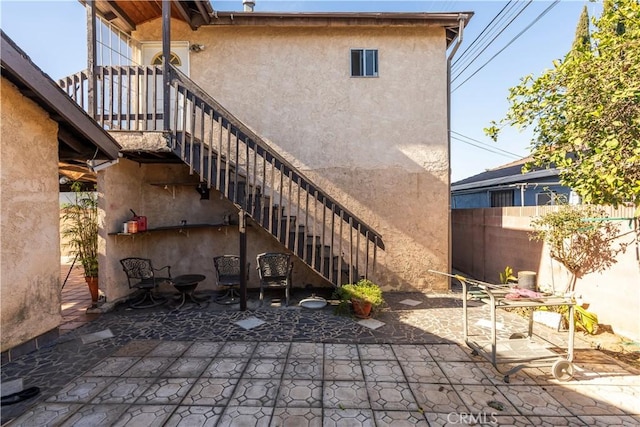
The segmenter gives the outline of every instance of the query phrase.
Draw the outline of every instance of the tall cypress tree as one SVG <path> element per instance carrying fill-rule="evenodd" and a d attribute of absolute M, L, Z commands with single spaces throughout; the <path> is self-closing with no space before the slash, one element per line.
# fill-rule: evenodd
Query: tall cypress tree
<path fill-rule="evenodd" d="M 589 17 L 588 15 L 587 6 L 585 5 L 581 13 L 576 29 L 574 41 L 572 46 L 572 50 L 581 49 L 589 49 L 590 47 Z"/>

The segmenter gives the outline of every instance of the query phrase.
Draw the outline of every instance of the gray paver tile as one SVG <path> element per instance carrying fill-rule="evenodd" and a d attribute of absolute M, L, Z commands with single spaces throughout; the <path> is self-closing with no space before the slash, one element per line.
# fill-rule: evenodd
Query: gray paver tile
<path fill-rule="evenodd" d="M 102 404 L 100 405 L 85 405 L 76 412 L 63 423 L 61 427 L 87 427 L 106 426 L 113 425 L 125 410 L 128 405 L 120 405 Z"/>
<path fill-rule="evenodd" d="M 175 404 L 179 403 L 192 387 L 196 380 L 195 378 L 162 378 L 157 380 L 136 400 L 135 404 Z"/>
<path fill-rule="evenodd" d="M 437 362 L 439 366 L 449 381 L 453 384 L 480 384 L 487 383 L 488 379 L 484 372 L 489 371 L 491 365 L 483 362 L 479 363 L 459 362 L 446 362 Z M 503 377 L 496 372 L 496 376 Z"/>
<path fill-rule="evenodd" d="M 569 416 L 572 414 L 549 393 L 539 386 L 517 385 L 503 385 L 496 388 L 516 407 L 521 414 L 526 415 L 553 416 Z"/>
<path fill-rule="evenodd" d="M 131 377 L 155 377 L 159 376 L 170 366 L 175 362 L 176 358 L 168 357 L 145 357 L 141 359 L 129 369 L 122 374 L 122 376 Z"/>
<path fill-rule="evenodd" d="M 322 381 L 318 380 L 297 380 L 282 380 L 277 397 L 276 406 L 285 407 L 301 407 L 305 408 L 314 407 L 320 407 L 322 403 L 323 393 Z"/>
<path fill-rule="evenodd" d="M 333 380 L 346 380 L 363 381 L 364 379 L 362 368 L 358 359 L 353 360 L 324 359 L 324 379 Z"/>
<path fill-rule="evenodd" d="M 279 407 L 276 406 L 273 411 L 273 417 L 271 423 L 272 426 L 287 427 L 322 427 L 322 410 L 318 408 Z"/>
<path fill-rule="evenodd" d="M 91 400 L 91 404 L 112 403 L 132 403 L 143 394 L 156 379 L 150 378 L 140 378 L 124 377 L 122 378 L 117 378 Z"/>
<path fill-rule="evenodd" d="M 472 350 L 464 348 L 462 348 L 458 345 L 446 344 L 436 344 L 432 345 L 428 345 L 426 346 L 433 359 L 438 362 L 443 361 L 472 361 L 474 360 L 470 354 Z"/>
<path fill-rule="evenodd" d="M 596 416 L 582 415 L 578 418 L 585 423 L 585 425 L 592 427 L 609 427 L 613 426 L 630 427 L 637 427 L 640 423 L 640 416 L 635 417 L 631 416 L 618 416 L 612 415 Z"/>
<path fill-rule="evenodd" d="M 324 353 L 323 345 L 322 343 L 302 342 L 292 342 L 289 353 L 289 358 L 298 358 L 313 359 L 322 357 Z"/>
<path fill-rule="evenodd" d="M 323 412 L 323 427 L 375 427 L 372 410 L 367 409 L 341 409 L 325 408 Z"/>
<path fill-rule="evenodd" d="M 640 387 L 624 386 L 598 385 L 579 385 L 568 384 L 561 386 L 548 386 L 544 388 L 551 395 L 574 415 L 615 415 L 636 414 L 640 414 Z"/>
<path fill-rule="evenodd" d="M 167 427 L 190 426 L 215 427 L 224 409 L 223 407 L 199 406 L 179 406 L 174 413 L 173 413 L 164 426 Z"/>
<path fill-rule="evenodd" d="M 455 391 L 451 385 L 439 384 L 407 383 L 414 394 L 418 407 L 425 412 L 447 413 L 452 412 L 467 412 L 467 408 Z"/>
<path fill-rule="evenodd" d="M 160 405 L 133 405 L 128 407 L 118 420 L 113 425 L 113 427 L 151 427 L 162 426 L 169 416 L 175 410 L 176 406 Z"/>
<path fill-rule="evenodd" d="M 440 383 L 448 384 L 448 381 L 445 375 L 439 367 L 436 362 L 430 361 L 425 362 L 409 361 L 399 361 L 400 365 L 405 374 L 406 377 L 409 382 Z"/>
<path fill-rule="evenodd" d="M 323 406 L 326 408 L 361 408 L 370 406 L 365 382 L 361 381 L 325 381 L 323 391 Z"/>
<path fill-rule="evenodd" d="M 210 360 L 205 358 L 185 357 L 180 357 L 162 373 L 162 377 L 196 377 L 200 376 L 210 363 Z"/>
<path fill-rule="evenodd" d="M 87 403 L 97 395 L 111 383 L 114 381 L 114 377 L 79 377 L 69 383 L 62 389 L 59 392 L 47 399 L 48 402 Z"/>
<path fill-rule="evenodd" d="M 263 407 L 274 406 L 278 390 L 280 383 L 280 379 L 241 379 L 238 383 L 232 396 L 229 402 L 229 406 L 259 406 Z"/>
<path fill-rule="evenodd" d="M 421 427 L 428 427 L 429 425 L 426 420 L 426 419 L 422 413 L 415 411 L 410 412 L 405 410 L 401 411 L 374 411 L 374 416 L 377 427 L 414 427 L 412 426 Z"/>
<path fill-rule="evenodd" d="M 406 410 L 413 411 L 418 409 L 418 407 L 408 383 L 398 382 L 367 382 L 367 389 L 371 406 L 373 410 Z"/>
<path fill-rule="evenodd" d="M 489 427 L 502 426 L 527 427 L 536 426 L 543 426 L 547 427 L 556 426 L 572 426 L 570 427 L 584 426 L 579 419 L 572 417 L 549 416 L 545 417 L 531 416 L 516 416 L 493 414 L 489 414 L 480 425 Z"/>
<path fill-rule="evenodd" d="M 224 357 L 222 358 L 216 357 L 203 372 L 202 376 L 208 377 L 225 378 L 239 378 L 244 370 L 249 360 L 248 358 L 232 358 Z"/>
<path fill-rule="evenodd" d="M 183 357 L 197 357 L 212 358 L 216 356 L 218 352 L 222 347 L 224 343 L 218 342 L 200 341 L 196 341 L 183 353 Z"/>
<path fill-rule="evenodd" d="M 411 345 L 391 345 L 394 353 L 398 361 L 403 361 L 432 362 L 433 358 L 425 346 L 420 344 L 415 344 Z"/>
<path fill-rule="evenodd" d="M 288 354 L 291 343 L 287 342 L 260 342 L 255 349 L 254 353 L 254 357 L 267 358 L 286 358 Z"/>
<path fill-rule="evenodd" d="M 396 381 L 405 382 L 405 378 L 399 363 L 394 360 L 368 360 L 366 361 L 362 360 L 362 367 L 364 375 L 366 381 L 378 382 L 381 381 Z"/>
<path fill-rule="evenodd" d="M 483 385 L 453 385 L 453 387 L 467 407 L 469 413 L 473 414 L 484 413 L 495 413 L 505 415 L 519 415 L 518 411 L 495 386 Z M 497 405 L 500 409 L 496 408 Z"/>
<path fill-rule="evenodd" d="M 324 345 L 324 354 L 326 359 L 351 360 L 358 359 L 359 355 L 358 353 L 358 349 L 356 344 L 341 344 L 332 343 Z"/>
<path fill-rule="evenodd" d="M 191 405 L 222 406 L 227 404 L 235 389 L 238 379 L 228 378 L 199 378 L 194 384 L 182 401 L 182 405 Z"/>
<path fill-rule="evenodd" d="M 562 426 L 573 427 L 584 426 L 584 424 L 579 418 L 575 417 L 546 416 L 529 416 L 525 418 L 527 418 L 528 422 L 527 426 L 536 426 L 549 427 Z M 500 418 L 499 422 L 503 420 Z"/>
<path fill-rule="evenodd" d="M 223 346 L 218 352 L 217 357 L 224 358 L 231 358 L 235 357 L 240 358 L 247 358 L 251 356 L 257 344 L 256 342 L 226 342 Z"/>
<path fill-rule="evenodd" d="M 81 404 L 71 403 L 40 403 L 28 410 L 12 422 L 10 426 L 23 427 L 46 426 L 53 426 L 58 425 L 81 407 Z"/>
<path fill-rule="evenodd" d="M 285 359 L 271 359 L 267 358 L 263 359 L 253 357 L 248 363 L 243 374 L 243 378 L 262 378 L 266 379 L 275 378 L 280 378 L 285 366 Z"/>
<path fill-rule="evenodd" d="M 310 359 L 293 359 L 290 357 L 287 361 L 284 371 L 283 378 L 290 379 L 317 379 L 322 378 L 323 372 L 323 362 L 322 358 Z"/>
<path fill-rule="evenodd" d="M 387 344 L 358 344 L 358 348 L 360 355 L 361 360 L 396 360 L 396 357 L 391 346 Z"/>
<path fill-rule="evenodd" d="M 107 357 L 100 362 L 84 374 L 86 376 L 112 376 L 116 377 L 122 374 L 129 369 L 140 360 L 140 357 Z"/>
<path fill-rule="evenodd" d="M 228 406 L 225 410 L 219 421 L 219 426 L 248 427 L 268 427 L 273 412 L 273 408 L 269 407 L 234 406 L 233 406 Z"/>
<path fill-rule="evenodd" d="M 591 363 L 589 364 L 578 364 L 574 363 L 574 377 L 571 379 L 570 384 L 595 385 L 640 385 L 640 376 L 618 365 L 612 364 Z M 537 383 L 542 384 L 568 384 L 565 382 L 556 380 L 551 373 L 551 368 L 526 368 L 525 371 L 528 375 L 534 378 Z"/>

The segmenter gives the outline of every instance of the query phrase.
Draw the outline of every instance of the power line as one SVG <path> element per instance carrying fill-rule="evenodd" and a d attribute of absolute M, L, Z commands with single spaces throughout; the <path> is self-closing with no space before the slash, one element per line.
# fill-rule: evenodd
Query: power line
<path fill-rule="evenodd" d="M 505 5 L 492 19 L 483 29 L 478 36 L 474 39 L 472 43 L 463 50 L 455 59 L 452 64 L 452 70 L 462 62 L 468 56 L 467 53 L 474 47 L 476 43 L 480 43 L 485 36 L 485 32 L 489 31 L 489 30 L 492 25 L 502 14 L 509 5 L 513 4 L 513 0 L 509 0 Z"/>
<path fill-rule="evenodd" d="M 462 71 L 456 73 L 456 77 L 453 77 L 452 82 L 459 78 L 477 59 L 480 55 L 486 51 L 497 39 L 524 11 L 532 2 L 532 0 L 529 0 L 511 19 L 489 42 L 466 66 Z"/>
<path fill-rule="evenodd" d="M 462 142 L 467 143 L 471 145 L 478 146 L 462 140 L 461 141 L 460 137 L 473 141 L 485 147 L 488 147 L 487 150 L 496 150 L 502 152 L 503 154 L 511 156 L 516 158 L 520 158 L 524 157 L 518 154 L 513 153 L 495 146 L 462 134 L 458 132 L 452 130 L 451 133 L 457 135 L 457 137 L 451 137 Z"/>
<path fill-rule="evenodd" d="M 459 85 L 451 90 L 452 94 L 454 92 L 463 85 L 480 71 L 501 53 L 505 50 L 522 35 L 536 23 L 554 7 L 558 4 L 560 0 L 556 0 L 540 14 L 526 27 L 519 33 L 513 38 L 500 50 L 495 54 L 472 74 Z"/>

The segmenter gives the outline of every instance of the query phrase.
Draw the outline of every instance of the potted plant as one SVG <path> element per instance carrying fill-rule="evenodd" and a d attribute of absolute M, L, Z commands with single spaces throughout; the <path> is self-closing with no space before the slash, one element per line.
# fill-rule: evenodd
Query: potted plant
<path fill-rule="evenodd" d="M 350 302 L 356 317 L 363 318 L 367 318 L 371 317 L 371 312 L 384 303 L 381 289 L 378 285 L 367 279 L 360 279 L 357 283 L 344 285 L 336 290 L 337 297 L 340 299 L 343 306 Z"/>
<path fill-rule="evenodd" d="M 83 190 L 82 183 L 76 181 L 71 186 L 73 193 L 73 200 L 62 205 L 62 218 L 61 233 L 66 247 L 70 249 L 70 253 L 80 262 L 83 268 L 86 281 L 89 287 L 93 304 L 97 304 L 98 298 L 98 215 L 97 197 L 95 192 Z"/>

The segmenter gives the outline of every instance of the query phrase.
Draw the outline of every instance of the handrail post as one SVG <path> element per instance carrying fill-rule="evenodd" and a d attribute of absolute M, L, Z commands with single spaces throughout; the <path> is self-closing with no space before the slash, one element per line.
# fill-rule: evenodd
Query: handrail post
<path fill-rule="evenodd" d="M 170 131 L 170 80 L 169 76 L 170 70 L 170 29 L 171 7 L 171 2 L 168 0 L 162 0 L 162 41 L 163 63 L 163 131 L 167 132 Z"/>
<path fill-rule="evenodd" d="M 88 115 L 94 119 L 96 118 L 96 90 L 97 82 L 95 69 L 96 65 L 97 42 L 96 37 L 96 8 L 94 0 L 88 0 L 87 17 L 87 40 L 88 44 L 87 61 L 87 69 L 89 84 L 87 94 L 88 100 L 87 111 Z"/>

